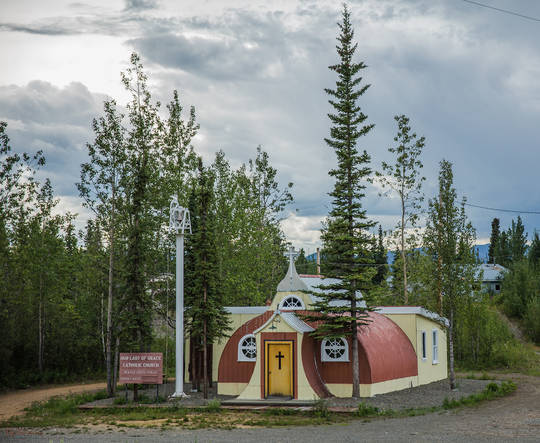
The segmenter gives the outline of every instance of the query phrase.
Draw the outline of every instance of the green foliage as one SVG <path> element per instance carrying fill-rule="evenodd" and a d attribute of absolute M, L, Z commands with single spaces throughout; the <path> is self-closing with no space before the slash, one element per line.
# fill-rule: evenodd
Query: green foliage
<path fill-rule="evenodd" d="M 485 294 L 467 298 L 456 312 L 455 321 L 456 326 L 455 341 L 455 355 L 461 367 L 472 368 L 515 367 L 516 362 L 513 356 L 522 347 L 513 337 L 505 322 L 501 319 L 500 315 Z"/>
<path fill-rule="evenodd" d="M 330 416 L 330 412 L 328 408 L 328 403 L 325 399 L 321 398 L 317 400 L 316 400 L 313 405 L 311 411 L 314 416 L 320 418 L 327 418 Z"/>
<path fill-rule="evenodd" d="M 488 254 L 488 262 L 493 264 L 497 263 L 496 251 L 497 251 L 499 243 L 500 231 L 500 221 L 498 218 L 494 218 L 492 222 L 491 229 L 490 244 Z M 500 261 L 499 263 L 503 264 Z"/>
<path fill-rule="evenodd" d="M 502 301 L 504 310 L 510 317 L 522 318 L 525 316 L 529 302 L 540 296 L 540 273 L 530 266 L 528 261 L 520 260 L 512 265 L 510 272 L 505 274 L 502 284 Z"/>
<path fill-rule="evenodd" d="M 273 296 L 277 285 L 282 277 L 286 262 L 284 257 L 285 243 L 278 217 L 281 210 L 292 201 L 291 189 L 292 183 L 283 189 L 279 189 L 277 181 L 277 170 L 271 166 L 268 154 L 259 148 L 255 159 L 233 171 L 223 152 L 218 152 L 211 167 L 215 178 L 216 253 L 218 264 L 219 280 L 225 304 L 230 306 L 241 305 L 260 305 Z"/>
<path fill-rule="evenodd" d="M 457 399 L 451 399 L 445 398 L 442 407 L 447 410 L 457 408 L 463 406 L 472 406 L 482 401 L 489 400 L 507 395 L 516 390 L 516 385 L 511 381 L 505 381 L 500 384 L 494 383 L 489 383 L 481 393 L 475 394 Z"/>
<path fill-rule="evenodd" d="M 360 402 L 356 413 L 359 417 L 375 416 L 380 414 L 380 412 L 381 412 L 379 408 L 365 403 Z"/>
<path fill-rule="evenodd" d="M 221 411 L 221 403 L 220 401 L 216 399 L 213 399 L 209 401 L 205 409 L 206 409 L 207 412 L 213 413 L 217 413 Z"/>
<path fill-rule="evenodd" d="M 540 294 L 537 292 L 536 296 L 528 301 L 526 308 L 526 311 L 524 316 L 523 323 L 527 334 L 536 344 L 540 344 Z"/>
<path fill-rule="evenodd" d="M 417 224 L 420 214 L 423 199 L 422 186 L 425 177 L 421 175 L 422 163 L 420 159 L 425 143 L 425 137 L 417 138 L 416 133 L 411 133 L 411 128 L 409 124 L 409 118 L 403 115 L 393 117 L 398 126 L 398 132 L 394 140 L 397 144 L 396 148 L 391 146 L 388 150 L 395 158 L 395 164 L 382 163 L 382 172 L 375 173 L 379 182 L 387 191 L 385 195 L 390 191 L 398 196 L 400 201 L 401 217 L 392 234 L 395 245 L 402 260 L 402 289 L 404 304 L 408 304 L 408 252 L 414 249 L 418 242 L 418 233 Z"/>

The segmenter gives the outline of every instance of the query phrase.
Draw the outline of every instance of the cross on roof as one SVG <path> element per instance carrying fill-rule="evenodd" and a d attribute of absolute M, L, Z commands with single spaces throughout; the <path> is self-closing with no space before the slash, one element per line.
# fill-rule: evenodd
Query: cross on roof
<path fill-rule="evenodd" d="M 294 259 L 295 259 L 301 254 L 297 251 L 295 251 L 294 247 L 291 245 L 288 250 L 288 251 L 284 253 L 284 256 L 288 257 L 289 261 L 289 268 L 292 268 Z"/>

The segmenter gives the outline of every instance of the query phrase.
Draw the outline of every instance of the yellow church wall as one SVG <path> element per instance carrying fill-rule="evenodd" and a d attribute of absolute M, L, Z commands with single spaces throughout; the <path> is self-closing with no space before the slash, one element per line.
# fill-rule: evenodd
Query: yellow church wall
<path fill-rule="evenodd" d="M 297 338 L 298 342 L 296 355 L 298 372 L 297 370 L 298 377 L 297 384 L 297 398 L 300 400 L 312 400 L 320 398 L 312 388 L 308 381 L 304 370 L 302 358 L 302 347 L 304 336 L 304 334 L 297 334 Z"/>
<path fill-rule="evenodd" d="M 418 386 L 418 379 L 416 376 L 412 376 L 371 384 L 360 384 L 360 397 L 371 397 L 375 395 L 406 389 L 412 387 Z M 352 384 L 327 384 L 326 386 L 332 395 L 344 398 L 352 396 Z"/>
<path fill-rule="evenodd" d="M 212 380 L 215 381 L 218 379 L 218 372 L 219 362 L 224 349 L 230 337 L 237 329 L 250 320 L 262 314 L 259 313 L 243 313 L 241 314 L 229 314 L 230 326 L 229 336 L 225 337 L 213 345 L 212 368 Z M 185 337 L 184 352 L 184 356 L 185 368 L 189 368 L 190 358 L 191 356 L 189 351 L 190 347 L 190 339 Z M 189 383 L 189 373 L 186 369 L 184 376 L 184 381 Z M 225 396 L 230 394 L 224 394 Z"/>
<path fill-rule="evenodd" d="M 421 316 L 417 316 L 417 341 L 418 373 L 419 385 L 425 384 L 448 378 L 447 359 L 447 338 L 446 329 L 438 323 Z M 435 328 L 438 332 L 438 362 L 433 363 L 433 331 Z M 423 330 L 426 334 L 426 358 L 422 359 L 422 334 Z"/>
<path fill-rule="evenodd" d="M 248 383 L 228 383 L 220 382 L 218 385 L 218 394 L 223 395 L 238 395 L 243 391 L 244 391 Z"/>
<path fill-rule="evenodd" d="M 407 336 L 411 342 L 416 353 L 417 352 L 416 329 L 416 314 L 383 314 L 397 324 L 404 332 Z"/>
<path fill-rule="evenodd" d="M 306 309 L 308 309 L 312 302 L 311 298 L 308 294 L 301 292 L 298 291 L 294 292 L 277 292 L 272 301 L 270 308 L 273 310 L 279 309 L 279 305 L 283 299 L 291 295 L 295 296 L 302 300 Z"/>

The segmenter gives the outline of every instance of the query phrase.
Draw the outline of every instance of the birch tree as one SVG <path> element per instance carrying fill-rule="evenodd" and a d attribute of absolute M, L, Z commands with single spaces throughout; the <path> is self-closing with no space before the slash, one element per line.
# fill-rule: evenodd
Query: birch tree
<path fill-rule="evenodd" d="M 382 161 L 382 172 L 375 172 L 379 182 L 387 190 L 386 194 L 391 193 L 398 196 L 400 205 L 400 218 L 393 233 L 394 242 L 401 257 L 402 266 L 403 300 L 404 304 L 408 304 L 408 252 L 416 247 L 418 239 L 417 224 L 421 209 L 421 204 L 423 200 L 422 184 L 426 177 L 421 175 L 422 163 L 420 159 L 425 143 L 425 137 L 417 138 L 416 132 L 411 133 L 409 118 L 403 115 L 393 117 L 398 126 L 398 132 L 394 140 L 398 145 L 387 149 L 395 158 L 393 164 Z"/>

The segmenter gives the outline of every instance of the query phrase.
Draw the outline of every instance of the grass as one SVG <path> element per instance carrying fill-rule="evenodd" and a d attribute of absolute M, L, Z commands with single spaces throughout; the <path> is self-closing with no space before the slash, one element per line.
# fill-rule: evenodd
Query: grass
<path fill-rule="evenodd" d="M 16 417 L 0 423 L 0 427 L 78 427 L 73 431 L 82 430 L 91 425 L 101 425 L 118 428 L 134 428 L 147 427 L 163 429 L 181 428 L 186 429 L 233 429 L 239 427 L 274 427 L 316 425 L 334 423 L 344 423 L 360 418 L 369 420 L 378 418 L 415 416 L 462 407 L 472 406 L 484 401 L 507 395 L 516 389 L 516 385 L 511 382 L 491 383 L 481 392 L 458 400 L 446 398 L 441 406 L 426 408 L 413 408 L 401 410 L 381 409 L 365 403 L 359 403 L 357 410 L 353 413 L 335 413 L 330 410 L 325 400 L 317 401 L 312 409 L 307 411 L 285 408 L 271 408 L 264 410 L 235 411 L 223 409 L 218 401 L 210 401 L 206 407 L 187 409 L 175 405 L 153 408 L 128 404 L 121 408 L 116 407 L 80 411 L 78 405 L 105 398 L 106 393 L 72 395 L 65 398 L 51 398 L 46 402 L 33 404 L 22 417 Z"/>

